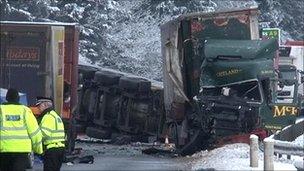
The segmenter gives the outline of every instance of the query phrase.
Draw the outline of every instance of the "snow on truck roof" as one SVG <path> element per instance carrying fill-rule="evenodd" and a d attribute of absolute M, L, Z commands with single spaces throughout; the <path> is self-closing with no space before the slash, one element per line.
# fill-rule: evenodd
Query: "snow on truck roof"
<path fill-rule="evenodd" d="M 226 14 L 230 14 L 242 12 L 255 11 L 257 12 L 258 10 L 258 6 L 249 6 L 251 7 L 243 8 L 237 8 L 221 10 L 210 12 L 203 11 L 199 12 L 195 12 L 191 13 L 183 14 L 176 18 L 165 23 L 161 25 L 161 28 L 166 26 L 168 24 L 183 20 L 188 18 L 201 17 L 216 17 L 217 15 Z"/>
<path fill-rule="evenodd" d="M 139 76 L 129 73 L 123 72 L 116 70 L 108 68 L 101 67 L 91 64 L 80 64 L 77 66 L 82 67 L 84 67 L 96 69 L 96 71 L 107 71 L 115 73 L 120 74 L 127 77 L 133 77 L 145 79 L 151 82 L 151 88 L 158 89 L 163 89 L 163 83 L 158 81 L 143 77 Z"/>
<path fill-rule="evenodd" d="M 28 25 L 48 25 L 63 26 L 74 26 L 79 24 L 77 23 L 72 23 L 56 22 L 36 22 L 20 21 L 0 21 L 0 24 L 13 24 Z"/>

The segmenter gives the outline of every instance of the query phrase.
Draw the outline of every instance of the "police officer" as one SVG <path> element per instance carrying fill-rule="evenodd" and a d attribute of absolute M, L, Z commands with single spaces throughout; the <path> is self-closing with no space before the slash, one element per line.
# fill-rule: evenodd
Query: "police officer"
<path fill-rule="evenodd" d="M 13 89 L 9 89 L 7 92 L 6 97 L 7 102 L 0 105 L 0 170 L 4 171 L 8 170 L 21 171 L 31 168 L 31 164 L 29 154 L 33 151 L 38 154 L 42 154 L 43 150 L 42 145 L 42 135 L 40 130 L 36 119 L 31 110 L 27 107 L 23 105 L 19 104 L 19 95 L 17 90 Z"/>
<path fill-rule="evenodd" d="M 65 149 L 65 138 L 64 125 L 60 116 L 54 111 L 52 99 L 48 98 L 43 98 L 39 97 L 36 104 L 39 109 L 41 113 L 42 119 L 40 123 L 40 128 L 42 132 L 43 138 L 43 144 L 45 149 L 44 158 L 44 171 L 59 171 L 61 167 L 63 161 Z"/>

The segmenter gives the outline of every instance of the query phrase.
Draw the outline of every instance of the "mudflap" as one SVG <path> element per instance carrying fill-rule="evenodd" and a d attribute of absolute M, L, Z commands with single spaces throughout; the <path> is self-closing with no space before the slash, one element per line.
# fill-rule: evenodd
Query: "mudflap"
<path fill-rule="evenodd" d="M 182 156 L 190 155 L 194 153 L 199 150 L 206 148 L 207 148 L 210 143 L 210 137 L 206 134 L 205 133 L 202 129 L 197 129 L 199 130 L 195 130 L 193 135 L 191 136 L 189 141 L 182 147 L 181 148 L 176 150 L 177 153 Z"/>

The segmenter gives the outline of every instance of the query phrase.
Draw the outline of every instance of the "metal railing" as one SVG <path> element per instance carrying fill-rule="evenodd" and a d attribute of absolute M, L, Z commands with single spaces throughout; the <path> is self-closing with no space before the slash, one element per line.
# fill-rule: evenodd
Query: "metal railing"
<path fill-rule="evenodd" d="M 274 152 L 278 154 L 280 158 L 281 155 L 287 155 L 287 158 L 290 159 L 290 156 L 297 156 L 304 157 L 304 148 L 303 146 L 292 143 L 296 138 L 304 134 L 304 120 L 303 120 L 299 122 L 286 128 L 281 131 L 279 131 L 272 136 L 272 139 L 274 139 Z"/>
<path fill-rule="evenodd" d="M 284 129 L 265 139 L 264 140 L 263 148 L 264 154 L 264 170 L 274 170 L 273 157 L 274 154 L 279 156 L 277 157 L 282 157 L 282 155 L 287 155 L 287 159 L 291 159 L 291 156 L 297 156 L 304 157 L 304 147 L 300 145 L 296 144 L 291 141 L 293 141 L 298 137 L 304 134 L 304 120 L 301 121 Z M 257 152 L 259 147 L 258 141 L 258 137 L 254 135 L 253 134 L 250 138 L 250 166 L 253 167 L 258 167 L 258 156 Z"/>

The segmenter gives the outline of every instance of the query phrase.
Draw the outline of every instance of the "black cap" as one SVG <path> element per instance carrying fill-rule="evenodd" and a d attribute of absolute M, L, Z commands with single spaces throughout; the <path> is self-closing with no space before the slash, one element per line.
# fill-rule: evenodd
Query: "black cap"
<path fill-rule="evenodd" d="M 39 96 L 40 97 L 36 97 L 36 105 L 38 105 L 43 102 L 49 102 L 53 103 L 53 99 L 51 98 Z"/>
<path fill-rule="evenodd" d="M 9 89 L 8 90 L 6 96 L 7 103 L 8 102 L 14 102 L 18 103 L 20 98 L 19 95 L 18 91 L 15 89 L 11 88 Z"/>

